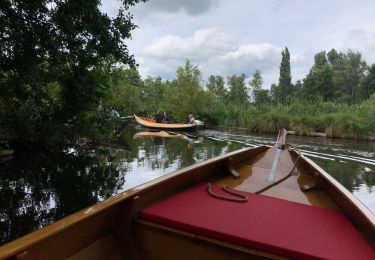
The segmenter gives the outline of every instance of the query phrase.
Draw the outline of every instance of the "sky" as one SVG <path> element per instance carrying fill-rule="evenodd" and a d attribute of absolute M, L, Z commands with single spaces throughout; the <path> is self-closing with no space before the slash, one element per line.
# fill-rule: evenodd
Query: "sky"
<path fill-rule="evenodd" d="M 345 52 L 350 49 L 361 52 L 365 61 L 369 64 L 375 63 L 375 0 L 224 0 L 150 0 L 145 3 L 140 3 L 130 9 L 137 27 L 132 33 L 132 38 L 127 41 L 130 53 L 135 56 L 142 78 L 159 76 L 164 79 L 174 79 L 177 67 L 184 65 L 187 58 L 202 71 L 204 82 L 211 75 L 231 76 L 243 73 L 250 78 L 256 69 L 260 70 L 264 81 L 263 88 L 270 88 L 271 83 L 278 83 L 281 52 L 287 45 L 291 55 L 291 63 L 292 81 L 303 80 L 313 63 L 314 54 L 321 51 L 328 51 L 333 48 Z M 122 3 L 116 0 L 102 0 L 101 10 L 113 17 Z"/>

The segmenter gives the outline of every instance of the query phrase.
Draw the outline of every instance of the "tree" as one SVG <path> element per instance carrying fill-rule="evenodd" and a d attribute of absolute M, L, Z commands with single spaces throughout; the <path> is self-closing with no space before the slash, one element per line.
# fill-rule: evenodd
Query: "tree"
<path fill-rule="evenodd" d="M 178 67 L 176 71 L 177 79 L 172 82 L 169 87 L 166 88 L 166 107 L 168 111 L 172 112 L 175 119 L 179 121 L 186 121 L 189 113 L 200 114 L 204 112 L 207 108 L 207 102 L 209 102 L 206 97 L 205 93 L 201 85 L 202 78 L 200 69 L 196 65 L 192 65 L 190 60 L 186 59 L 184 67 Z"/>
<path fill-rule="evenodd" d="M 289 51 L 287 47 L 285 47 L 285 48 L 281 53 L 282 57 L 280 65 L 280 70 L 279 83 L 278 85 L 274 84 L 271 86 L 271 90 L 272 98 L 276 103 L 289 104 L 292 96 L 293 96 L 294 92 L 293 84 L 291 82 L 290 56 L 290 55 Z"/>
<path fill-rule="evenodd" d="M 333 79 L 335 86 L 335 90 L 334 94 L 337 100 L 343 102 L 354 103 L 358 101 L 358 91 L 360 83 L 364 77 L 364 74 L 367 69 L 367 63 L 362 59 L 362 55 L 358 52 L 354 52 L 350 50 L 346 54 L 342 54 L 341 58 L 337 60 L 333 66 Z"/>
<path fill-rule="evenodd" d="M 208 77 L 208 82 L 206 86 L 208 91 L 214 95 L 214 97 L 222 101 L 225 101 L 227 96 L 227 91 L 225 87 L 225 84 L 224 79 L 222 76 L 216 75 L 218 76 L 210 75 L 209 79 Z"/>
<path fill-rule="evenodd" d="M 337 52 L 335 49 L 331 49 L 327 54 L 327 57 L 330 64 L 332 65 L 336 64 L 338 60 L 340 60 L 342 58 L 342 54 Z"/>
<path fill-rule="evenodd" d="M 270 95 L 269 90 L 265 89 L 257 89 L 259 90 L 254 90 L 253 96 L 254 94 L 254 99 L 255 105 L 265 105 L 270 103 L 271 99 L 270 100 Z"/>
<path fill-rule="evenodd" d="M 250 87 L 254 90 L 258 90 L 262 88 L 263 79 L 262 78 L 261 73 L 257 68 L 255 72 L 253 75 L 253 77 L 249 83 Z"/>
<path fill-rule="evenodd" d="M 7 131 L 16 138 L 34 139 L 39 137 L 34 135 L 40 132 L 40 136 L 50 136 L 45 131 L 48 126 L 57 126 L 47 130 L 54 132 L 67 122 L 71 125 L 80 123 L 76 119 L 85 117 L 81 114 L 95 107 L 100 97 L 104 95 L 106 91 L 94 72 L 96 67 L 102 66 L 104 62 L 114 64 L 118 62 L 135 66 L 134 56 L 130 55 L 125 40 L 131 36 L 130 32 L 136 27 L 132 21 L 132 15 L 124 11 L 141 0 L 125 0 L 116 17 L 112 18 L 99 10 L 100 0 L 94 0 L 43 0 L 37 1 L 15 0 L 6 0 L 1 2 L 0 21 L 0 44 L 1 48 L 0 57 L 1 75 L 0 86 L 0 92 L 7 110 L 4 114 L 4 118 L 0 118 L 0 124 L 7 126 Z M 33 132 L 29 128 L 30 124 L 39 130 Z"/>
<path fill-rule="evenodd" d="M 325 101 L 329 101 L 334 99 L 333 92 L 334 94 L 333 72 L 331 67 L 327 63 L 321 67 L 315 69 L 310 72 L 304 80 L 304 98 L 310 100 L 315 99 L 321 97 Z"/>
<path fill-rule="evenodd" d="M 361 100 L 368 99 L 374 92 L 375 94 L 375 64 L 373 64 L 369 69 L 367 74 L 361 83 L 360 87 L 360 91 L 359 95 Z"/>
<path fill-rule="evenodd" d="M 314 60 L 314 65 L 313 65 L 315 69 L 318 69 L 324 66 L 328 63 L 327 58 L 326 52 L 324 51 L 322 51 L 320 52 L 316 54 L 315 53 Z"/>
<path fill-rule="evenodd" d="M 278 88 L 279 88 L 279 94 L 280 94 L 277 101 L 284 104 L 288 104 L 292 93 L 292 89 L 293 87 L 291 81 L 291 76 L 290 59 L 290 55 L 289 51 L 287 47 L 285 47 L 285 49 L 281 52 L 282 58 L 280 66 L 280 72 Z"/>
<path fill-rule="evenodd" d="M 332 67 L 328 62 L 326 52 L 322 51 L 314 55 L 314 64 L 309 73 L 304 80 L 302 91 L 302 95 L 304 99 L 311 100 L 321 98 L 326 101 L 333 100 L 334 98 L 333 94 L 334 92 L 333 72 Z"/>
<path fill-rule="evenodd" d="M 277 84 L 273 83 L 270 88 L 271 99 L 273 103 L 279 103 L 280 99 L 281 101 L 281 96 L 280 89 Z"/>
<path fill-rule="evenodd" d="M 112 105 L 120 114 L 125 116 L 132 115 L 140 110 L 142 105 L 141 98 L 143 86 L 143 82 L 137 70 L 130 68 L 119 67 L 111 70 L 110 77 L 111 75 L 110 85 L 108 93 L 106 97 L 106 101 L 107 105 Z"/>
<path fill-rule="evenodd" d="M 229 86 L 229 90 L 228 97 L 230 102 L 234 104 L 242 105 L 246 105 L 248 102 L 249 95 L 248 94 L 248 90 L 245 84 L 245 74 L 238 75 L 240 76 L 234 75 L 230 76 L 227 81 Z"/>
<path fill-rule="evenodd" d="M 146 112 L 149 115 L 155 115 L 155 114 L 159 109 L 164 110 L 166 109 L 162 105 L 166 103 L 164 98 L 165 92 L 165 85 L 161 78 L 159 77 L 147 77 L 143 82 L 143 87 L 141 92 L 142 100 L 142 111 Z"/>
<path fill-rule="evenodd" d="M 262 89 L 262 85 L 263 81 L 261 74 L 261 72 L 257 69 L 253 75 L 252 79 L 250 80 L 249 84 L 252 89 L 253 93 L 254 103 L 257 105 L 262 105 L 270 103 L 269 90 L 266 90 Z"/>

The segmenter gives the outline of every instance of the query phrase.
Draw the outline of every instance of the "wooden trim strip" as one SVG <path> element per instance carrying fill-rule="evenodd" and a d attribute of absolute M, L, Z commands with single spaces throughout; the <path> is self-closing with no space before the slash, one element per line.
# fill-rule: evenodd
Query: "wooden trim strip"
<path fill-rule="evenodd" d="M 137 224 L 149 229 L 159 232 L 165 233 L 169 235 L 173 235 L 177 237 L 182 237 L 190 239 L 196 243 L 200 243 L 205 242 L 211 245 L 222 247 L 241 252 L 249 254 L 254 256 L 255 255 L 265 257 L 271 259 L 276 259 L 280 260 L 291 259 L 286 257 L 277 255 L 262 251 L 238 245 L 228 242 L 223 241 L 208 237 L 184 231 L 179 230 L 158 224 L 143 220 L 137 219 L 136 222 Z"/>

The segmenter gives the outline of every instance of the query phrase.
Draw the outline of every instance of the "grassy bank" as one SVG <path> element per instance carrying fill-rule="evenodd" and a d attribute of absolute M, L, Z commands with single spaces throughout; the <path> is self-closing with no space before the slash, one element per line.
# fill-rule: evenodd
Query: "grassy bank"
<path fill-rule="evenodd" d="M 370 99 L 355 105 L 341 104 L 330 102 L 316 102 L 312 103 L 304 102 L 297 102 L 287 106 L 278 105 L 270 106 L 251 106 L 243 107 L 217 104 L 211 108 L 205 116 L 210 123 L 219 127 L 232 127 L 247 128 L 254 132 L 267 133 L 277 133 L 279 129 L 283 127 L 289 130 L 296 131 L 296 134 L 305 135 L 312 132 L 319 132 L 326 133 L 326 137 L 339 138 L 362 139 L 372 139 L 375 135 L 375 94 Z"/>

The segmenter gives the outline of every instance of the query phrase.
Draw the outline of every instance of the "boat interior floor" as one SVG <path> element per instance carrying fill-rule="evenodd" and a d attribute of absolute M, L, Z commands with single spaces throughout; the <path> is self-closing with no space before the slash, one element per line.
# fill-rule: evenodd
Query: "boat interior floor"
<path fill-rule="evenodd" d="M 117 260 L 124 259 L 124 258 L 120 249 L 116 241 L 111 234 L 109 234 L 95 241 L 72 256 L 68 258 L 68 260 L 72 260 L 93 259 L 110 259 Z"/>
<path fill-rule="evenodd" d="M 227 186 L 236 190 L 255 193 L 270 185 L 269 177 L 272 173 L 272 168 L 273 164 L 277 164 L 273 174 L 275 183 L 284 178 L 286 178 L 276 185 L 272 186 L 259 194 L 265 195 L 286 200 L 314 206 L 324 208 L 338 209 L 337 205 L 333 202 L 329 195 L 320 187 L 316 176 L 306 172 L 306 169 L 299 167 L 298 162 L 296 157 L 291 156 L 290 152 L 286 149 L 279 151 L 279 157 L 276 163 L 275 159 L 277 151 L 275 147 L 272 147 L 252 158 L 245 160 L 233 165 L 233 167 L 240 177 L 236 178 L 226 172 L 224 172 L 214 177 L 211 181 L 218 186 Z"/>

